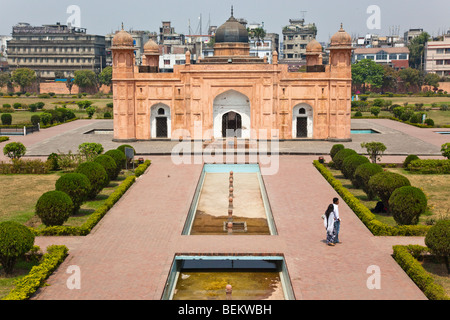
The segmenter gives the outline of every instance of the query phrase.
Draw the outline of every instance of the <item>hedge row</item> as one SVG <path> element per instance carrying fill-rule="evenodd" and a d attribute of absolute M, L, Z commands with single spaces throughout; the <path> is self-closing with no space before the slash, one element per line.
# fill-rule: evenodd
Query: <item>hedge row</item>
<path fill-rule="evenodd" d="M 393 257 L 400 266 L 415 283 L 423 292 L 428 299 L 433 300 L 450 300 L 450 296 L 447 296 L 442 286 L 435 283 L 433 279 L 416 259 L 421 253 L 429 251 L 430 250 L 426 247 L 415 245 L 406 246 L 398 245 L 393 247 Z"/>
<path fill-rule="evenodd" d="M 39 288 L 43 286 L 46 280 L 53 272 L 64 260 L 68 253 L 68 247 L 54 245 L 47 248 L 47 253 L 43 255 L 41 263 L 31 269 L 30 273 L 15 283 L 15 288 L 11 290 L 9 294 L 1 300 L 25 300 L 31 297 L 37 290 Z"/>
<path fill-rule="evenodd" d="M 431 159 L 417 159 L 411 161 L 408 165 L 408 170 L 413 173 L 432 174 L 450 174 L 450 159 L 443 160 Z"/>
<path fill-rule="evenodd" d="M 331 172 L 323 165 L 319 161 L 315 160 L 313 163 L 316 168 L 342 198 L 372 233 L 377 236 L 424 236 L 430 228 L 430 226 L 418 225 L 390 226 L 377 220 L 374 214 L 365 206 L 349 191 L 344 187 L 343 187 L 341 182 L 334 178 Z"/>
<path fill-rule="evenodd" d="M 151 160 L 147 160 L 135 170 L 135 175 L 127 177 L 113 193 L 108 198 L 102 206 L 100 207 L 92 214 L 89 217 L 83 225 L 77 227 L 67 226 L 53 226 L 42 229 L 37 229 L 31 228 L 36 236 L 84 236 L 89 234 L 90 232 L 104 216 L 133 184 L 136 180 L 136 178 L 143 174 L 151 164 Z"/>
<path fill-rule="evenodd" d="M 90 233 L 92 229 L 103 217 L 109 210 L 121 197 L 131 186 L 135 182 L 136 176 L 130 176 L 124 180 L 116 190 L 112 193 L 101 207 L 100 207 L 92 214 L 90 216 L 84 224 L 78 227 L 66 226 L 53 226 L 47 227 L 43 229 L 39 229 L 30 228 L 35 234 L 37 236 L 84 236 Z"/>

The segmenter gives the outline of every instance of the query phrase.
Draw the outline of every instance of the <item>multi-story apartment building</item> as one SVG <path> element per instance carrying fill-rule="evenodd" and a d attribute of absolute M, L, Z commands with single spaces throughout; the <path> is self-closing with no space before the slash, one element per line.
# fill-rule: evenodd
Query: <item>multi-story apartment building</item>
<path fill-rule="evenodd" d="M 33 26 L 27 23 L 20 23 L 12 28 L 12 39 L 8 41 L 7 46 L 8 63 L 11 71 L 20 68 L 26 67 L 35 70 L 41 79 L 51 79 L 60 74 L 64 74 L 64 76 L 72 76 L 76 70 L 87 69 L 91 70 L 95 72 L 100 72 L 106 66 L 105 51 L 105 36 L 87 34 L 86 29 L 82 28 L 77 28 L 57 23 L 53 25 Z"/>
<path fill-rule="evenodd" d="M 428 73 L 435 73 L 441 76 L 450 76 L 450 30 L 443 36 L 441 41 L 428 41 L 425 47 L 425 71 Z"/>
<path fill-rule="evenodd" d="M 369 59 L 374 61 L 379 64 L 383 65 L 387 65 L 397 70 L 403 69 L 409 67 L 409 49 L 406 47 L 382 47 L 378 48 L 355 48 L 353 52 L 352 62 L 355 63 L 363 59 Z"/>
<path fill-rule="evenodd" d="M 404 33 L 404 41 L 406 45 L 408 45 L 412 39 L 413 39 L 423 33 L 423 29 L 419 28 L 415 28 L 417 29 L 410 29 Z"/>
<path fill-rule="evenodd" d="M 289 19 L 290 25 L 284 27 L 282 32 L 283 36 L 283 56 L 282 58 L 284 62 L 303 60 L 305 59 L 306 47 L 308 43 L 312 40 L 316 38 L 317 33 L 317 29 L 314 23 L 305 25 L 304 19 Z"/>

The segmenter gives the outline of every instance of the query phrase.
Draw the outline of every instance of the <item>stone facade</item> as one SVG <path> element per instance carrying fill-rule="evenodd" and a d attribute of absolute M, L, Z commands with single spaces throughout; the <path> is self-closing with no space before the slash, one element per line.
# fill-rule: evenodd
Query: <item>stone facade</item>
<path fill-rule="evenodd" d="M 278 53 L 273 51 L 273 61 L 269 64 L 266 59 L 250 56 L 248 42 L 243 42 L 240 31 L 235 33 L 240 37 L 234 42 L 229 36 L 233 35 L 231 18 L 227 22 L 226 41 L 216 41 L 214 57 L 208 57 L 195 64 L 191 64 L 190 52 L 186 52 L 186 65 L 176 65 L 173 73 L 161 73 L 149 64 L 155 52 L 148 50 L 149 58 L 144 60 L 144 66 L 136 66 L 132 38 L 123 30 L 113 38 L 114 140 L 119 141 L 135 141 L 165 138 L 170 139 L 188 138 L 197 139 L 198 127 L 202 128 L 202 139 L 219 139 L 230 136 L 225 132 L 231 130 L 232 135 L 240 138 L 297 139 L 308 139 L 342 141 L 350 141 L 351 117 L 351 38 L 342 28 L 332 37 L 330 47 L 330 65 L 321 65 L 322 48 L 313 47 L 308 50 L 308 73 L 288 73 L 288 65 L 278 64 Z"/>

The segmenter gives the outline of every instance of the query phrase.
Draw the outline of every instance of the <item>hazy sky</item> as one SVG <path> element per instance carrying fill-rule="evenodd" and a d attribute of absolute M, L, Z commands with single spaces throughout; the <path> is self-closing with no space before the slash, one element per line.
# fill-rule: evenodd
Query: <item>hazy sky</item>
<path fill-rule="evenodd" d="M 229 18 L 231 5 L 234 5 L 234 17 L 244 18 L 249 22 L 263 22 L 267 32 L 282 33 L 282 26 L 289 25 L 289 18 L 305 18 L 306 23 L 314 22 L 318 29 L 317 40 L 326 42 L 339 29 L 341 21 L 346 31 L 352 35 L 364 35 L 368 33 L 383 35 L 389 35 L 394 27 L 399 29 L 401 35 L 410 28 L 422 28 L 433 36 L 450 29 L 450 0 L 351 0 L 331 1 L 311 0 L 307 1 L 297 0 L 188 0 L 130 0 L 110 0 L 106 1 L 88 0 L 0 0 L 0 35 L 11 35 L 12 26 L 20 22 L 27 22 L 33 25 L 51 24 L 57 22 L 65 23 L 70 16 L 66 9 L 71 5 L 79 6 L 81 13 L 81 25 L 88 33 L 104 35 L 118 29 L 123 21 L 126 29 L 158 31 L 162 21 L 170 20 L 177 33 L 189 34 L 189 19 L 193 33 L 199 28 L 199 16 L 202 15 L 202 27 L 205 34 L 209 19 L 212 25 L 220 26 Z M 367 13 L 367 8 L 374 4 L 380 8 L 380 29 L 369 29 L 366 22 L 373 13 Z"/>

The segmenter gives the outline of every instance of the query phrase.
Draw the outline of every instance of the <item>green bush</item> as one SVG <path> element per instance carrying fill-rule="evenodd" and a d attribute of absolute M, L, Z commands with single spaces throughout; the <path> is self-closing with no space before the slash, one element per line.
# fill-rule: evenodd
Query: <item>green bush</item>
<path fill-rule="evenodd" d="M 16 282 L 14 287 L 7 296 L 1 300 L 25 300 L 30 298 L 38 289 L 46 284 L 45 282 L 48 278 L 58 267 L 64 260 L 67 256 L 68 252 L 68 248 L 64 246 L 52 245 L 46 248 L 48 253 L 44 254 L 39 265 L 32 268 L 29 274 Z"/>
<path fill-rule="evenodd" d="M 425 119 L 425 124 L 431 127 L 435 127 L 433 126 L 435 125 L 434 120 L 430 119 L 432 118 L 429 118 Z"/>
<path fill-rule="evenodd" d="M 410 162 L 408 166 L 408 170 L 414 173 L 429 174 L 450 174 L 450 159 L 443 160 L 435 159 L 417 159 L 419 160 L 414 160 Z"/>
<path fill-rule="evenodd" d="M 441 151 L 442 155 L 448 159 L 450 159 L 450 143 L 446 143 L 441 146 Z"/>
<path fill-rule="evenodd" d="M 145 173 L 145 172 L 149 166 L 150 166 L 151 162 L 150 160 L 146 160 L 143 164 L 139 165 L 138 168 L 136 168 L 135 172 L 135 176 L 138 177 Z"/>
<path fill-rule="evenodd" d="M 32 249 L 35 238 L 34 234 L 26 227 L 16 222 L 10 221 L 0 222 L 0 261 L 6 274 L 12 274 L 17 259 Z"/>
<path fill-rule="evenodd" d="M 87 198 L 91 189 L 91 185 L 89 180 L 84 174 L 76 173 L 68 173 L 63 175 L 56 181 L 55 186 L 55 190 L 65 192 L 71 199 L 73 203 L 73 213 L 77 213 L 79 210 L 83 202 L 87 200 Z"/>
<path fill-rule="evenodd" d="M 38 125 L 40 122 L 40 116 L 38 115 L 32 115 L 31 118 L 31 123 L 34 125 Z"/>
<path fill-rule="evenodd" d="M 343 163 L 344 159 L 349 156 L 357 154 L 353 149 L 349 149 L 345 148 L 337 152 L 334 158 L 333 159 L 334 164 L 337 169 L 341 170 Z"/>
<path fill-rule="evenodd" d="M 377 107 L 372 107 L 370 110 L 371 114 L 372 114 L 376 117 L 378 117 L 379 113 L 381 112 L 381 108 Z"/>
<path fill-rule="evenodd" d="M 342 167 L 341 172 L 343 173 L 344 177 L 353 181 L 354 179 L 354 175 L 355 171 L 359 165 L 370 162 L 369 159 L 364 156 L 358 154 L 354 154 L 349 156 L 345 158 L 342 164 Z"/>
<path fill-rule="evenodd" d="M 383 168 L 378 164 L 372 163 L 364 163 L 357 167 L 354 174 L 354 178 L 352 181 L 353 185 L 358 188 L 362 188 L 367 195 L 370 201 L 374 198 L 374 194 L 369 187 L 369 181 L 372 176 L 378 173 L 383 172 Z"/>
<path fill-rule="evenodd" d="M 117 173 L 116 171 L 116 175 L 117 177 L 121 170 L 122 169 L 124 169 L 126 164 L 126 158 L 125 154 L 121 151 L 116 149 L 114 149 L 106 152 L 105 151 L 105 155 L 107 155 L 113 158 L 116 163 Z"/>
<path fill-rule="evenodd" d="M 98 163 L 94 162 L 84 162 L 79 165 L 75 171 L 75 173 L 81 173 L 85 175 L 89 180 L 91 185 L 91 189 L 88 198 L 91 199 L 95 199 L 95 198 L 101 190 L 109 184 L 109 180 L 108 175 L 106 171 L 103 166 Z"/>
<path fill-rule="evenodd" d="M 343 149 L 345 149 L 344 145 L 342 144 L 337 144 L 333 145 L 330 151 L 330 155 L 332 160 L 337 153 L 338 152 Z"/>
<path fill-rule="evenodd" d="M 120 146 L 116 149 L 122 151 L 125 155 L 125 148 L 129 148 L 133 149 L 134 154 L 135 156 L 136 152 L 134 148 L 130 145 L 125 144 Z"/>
<path fill-rule="evenodd" d="M 94 162 L 98 163 L 103 166 L 103 167 L 106 171 L 108 175 L 109 180 L 115 180 L 117 177 L 117 166 L 115 160 L 111 157 L 107 155 L 98 155 L 94 160 Z"/>
<path fill-rule="evenodd" d="M 15 160 L 19 159 L 26 154 L 26 147 L 20 142 L 12 142 L 8 144 L 3 148 L 3 154 L 10 158 L 10 159 Z"/>
<path fill-rule="evenodd" d="M 359 111 L 357 111 L 354 116 L 355 117 L 361 117 L 364 115 Z"/>
<path fill-rule="evenodd" d="M 389 199 L 389 209 L 393 216 L 395 221 L 400 225 L 414 225 L 418 224 L 420 215 L 426 212 L 427 204 L 427 199 L 423 191 L 418 188 L 410 186 L 406 186 L 395 189 Z"/>
<path fill-rule="evenodd" d="M 420 159 L 417 155 L 408 155 L 403 163 L 403 168 L 407 169 L 411 161 L 412 161 Z"/>
<path fill-rule="evenodd" d="M 97 143 L 83 143 L 79 145 L 78 150 L 80 154 L 84 156 L 86 160 L 91 161 L 96 157 L 101 154 L 104 150 L 103 146 L 101 144 Z"/>
<path fill-rule="evenodd" d="M 20 103 L 14 103 L 13 106 L 14 109 L 20 109 L 22 106 L 22 104 Z"/>
<path fill-rule="evenodd" d="M 40 115 L 41 119 L 43 125 L 46 126 L 50 124 L 51 124 L 52 120 L 52 114 L 45 112 L 47 113 L 43 113 Z"/>
<path fill-rule="evenodd" d="M 58 162 L 59 158 L 58 154 L 54 153 L 53 153 L 49 155 L 47 159 L 47 163 L 49 164 L 50 168 L 50 170 L 56 171 L 60 169 L 59 164 Z"/>
<path fill-rule="evenodd" d="M 450 253 L 450 220 L 439 220 L 435 225 L 431 227 L 427 234 L 425 238 L 425 243 L 428 248 L 437 256 L 444 258 L 445 264 L 446 262 L 447 272 L 450 273 L 449 261 Z"/>
<path fill-rule="evenodd" d="M 12 123 L 12 115 L 8 113 L 5 113 L 1 115 L 1 121 L 3 125 L 11 125 Z"/>
<path fill-rule="evenodd" d="M 39 159 L 33 160 L 26 160 L 26 161 L 19 159 L 15 159 L 10 163 L 0 162 L 0 174 L 46 174 L 49 172 L 50 168 L 49 164 Z"/>
<path fill-rule="evenodd" d="M 381 199 L 386 208 L 389 208 L 389 199 L 394 191 L 398 188 L 405 186 L 411 186 L 410 182 L 407 178 L 400 174 L 395 173 L 386 171 L 383 171 L 372 176 L 369 180 L 368 186 L 371 191 Z"/>
<path fill-rule="evenodd" d="M 65 223 L 73 212 L 74 206 L 72 201 L 70 197 L 64 192 L 55 190 L 44 193 L 38 200 L 35 209 L 36 214 L 46 226 L 59 226 Z"/>
<path fill-rule="evenodd" d="M 444 289 L 439 285 L 436 284 L 433 279 L 425 270 L 420 263 L 414 257 L 411 253 L 411 246 L 405 246 L 397 245 L 393 247 L 393 257 L 398 264 L 415 283 L 424 293 L 428 299 L 433 300 L 449 300 L 449 297 L 445 293 Z M 427 251 L 427 247 L 422 247 L 422 251 L 425 252 Z M 418 250 L 416 247 L 415 249 L 417 252 Z"/>

